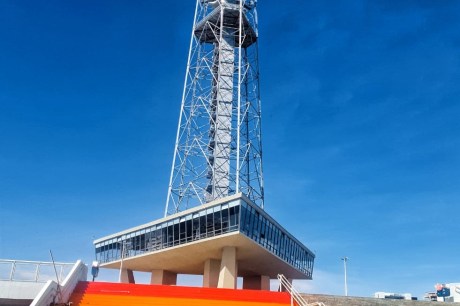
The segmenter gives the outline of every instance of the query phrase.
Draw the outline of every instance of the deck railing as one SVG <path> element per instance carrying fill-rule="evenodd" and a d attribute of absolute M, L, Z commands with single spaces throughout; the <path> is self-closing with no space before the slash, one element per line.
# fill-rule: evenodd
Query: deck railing
<path fill-rule="evenodd" d="M 0 281 L 13 281 L 34 282 L 45 283 L 49 280 L 53 280 L 57 282 L 62 282 L 74 265 L 74 263 L 51 262 L 35 261 L 9 260 L 5 259 L 0 259 Z"/>

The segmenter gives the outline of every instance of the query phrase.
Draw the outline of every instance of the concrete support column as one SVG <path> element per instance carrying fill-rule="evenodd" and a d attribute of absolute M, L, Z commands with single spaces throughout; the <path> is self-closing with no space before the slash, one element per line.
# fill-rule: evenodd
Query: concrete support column
<path fill-rule="evenodd" d="M 220 269 L 220 261 L 215 259 L 207 259 L 205 263 L 204 269 L 203 280 L 203 287 L 213 288 L 217 288 L 218 284 Z"/>
<path fill-rule="evenodd" d="M 128 269 L 122 269 L 120 273 L 120 282 L 123 283 L 135 283 L 133 271 Z"/>
<path fill-rule="evenodd" d="M 160 285 L 176 285 L 177 281 L 177 273 L 169 272 L 171 271 L 159 270 L 153 270 L 151 274 L 151 284 Z"/>
<path fill-rule="evenodd" d="M 267 276 L 261 275 L 259 276 L 252 276 L 244 277 L 243 280 L 243 289 L 262 290 L 270 290 L 270 278 Z"/>
<path fill-rule="evenodd" d="M 218 284 L 218 288 L 223 288 L 236 289 L 237 275 L 236 249 L 236 247 L 224 247 L 222 253 L 222 258 L 221 262 L 220 269 Z"/>

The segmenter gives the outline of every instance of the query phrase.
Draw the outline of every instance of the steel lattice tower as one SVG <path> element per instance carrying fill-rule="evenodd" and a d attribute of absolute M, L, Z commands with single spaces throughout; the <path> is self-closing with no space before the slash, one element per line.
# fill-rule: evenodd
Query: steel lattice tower
<path fill-rule="evenodd" d="M 261 114 L 259 86 L 257 11 L 255 0 L 197 0 L 189 53 L 172 168 L 165 211 L 165 216 L 230 195 L 241 192 L 263 209 L 264 195 L 262 169 Z"/>

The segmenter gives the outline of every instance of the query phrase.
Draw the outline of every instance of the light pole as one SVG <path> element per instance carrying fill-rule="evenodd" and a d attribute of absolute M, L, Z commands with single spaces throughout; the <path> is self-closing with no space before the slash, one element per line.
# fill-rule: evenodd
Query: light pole
<path fill-rule="evenodd" d="M 345 296 L 348 296 L 347 279 L 347 262 L 349 258 L 345 256 L 346 257 L 341 258 L 342 261 L 343 259 L 344 265 L 344 280 Z"/>

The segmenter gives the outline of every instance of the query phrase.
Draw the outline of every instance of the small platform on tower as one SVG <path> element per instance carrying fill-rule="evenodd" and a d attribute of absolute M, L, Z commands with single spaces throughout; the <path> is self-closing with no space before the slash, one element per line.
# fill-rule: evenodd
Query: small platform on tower
<path fill-rule="evenodd" d="M 197 23 L 194 29 L 194 35 L 203 43 L 215 43 L 219 41 L 220 29 L 223 28 L 231 29 L 234 40 L 234 45 L 238 47 L 239 43 L 240 33 L 239 34 L 240 25 L 239 21 L 240 17 L 239 5 L 226 4 L 226 5 L 222 7 L 220 6 L 216 7 L 212 12 Z M 242 19 L 241 27 L 243 33 L 241 33 L 242 45 L 241 47 L 246 48 L 253 44 L 257 40 L 257 36 L 256 32 L 251 25 L 245 13 L 241 13 Z"/>

